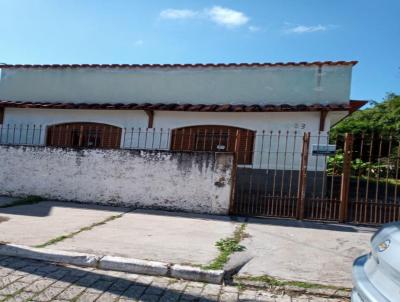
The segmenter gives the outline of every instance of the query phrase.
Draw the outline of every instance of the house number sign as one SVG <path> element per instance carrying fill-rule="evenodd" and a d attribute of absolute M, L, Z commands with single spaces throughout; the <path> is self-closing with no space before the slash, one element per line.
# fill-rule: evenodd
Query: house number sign
<path fill-rule="evenodd" d="M 336 154 L 336 145 L 326 144 L 316 144 L 312 145 L 312 155 L 317 156 L 327 156 Z"/>

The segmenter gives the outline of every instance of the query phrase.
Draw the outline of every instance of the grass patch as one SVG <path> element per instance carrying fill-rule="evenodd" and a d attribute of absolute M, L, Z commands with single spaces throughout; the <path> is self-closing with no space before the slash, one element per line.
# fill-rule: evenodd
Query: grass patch
<path fill-rule="evenodd" d="M 42 197 L 33 195 L 29 195 L 31 196 L 24 197 L 17 200 L 8 204 L 1 206 L 0 207 L 1 208 L 5 208 L 17 206 L 28 205 L 35 204 L 40 202 L 44 200 Z"/>
<path fill-rule="evenodd" d="M 51 239 L 48 241 L 42 244 L 34 246 L 37 248 L 42 248 L 55 244 L 64 240 L 67 239 L 71 238 L 78 234 L 82 232 L 91 230 L 95 227 L 106 224 L 106 223 L 121 217 L 124 215 L 123 214 L 121 214 L 117 215 L 111 216 L 101 221 L 82 228 L 77 231 Z"/>
<path fill-rule="evenodd" d="M 237 227 L 232 237 L 221 239 L 215 244 L 219 251 L 219 255 L 208 265 L 201 267 L 204 269 L 208 269 L 215 270 L 222 269 L 229 260 L 230 256 L 235 252 L 239 252 L 245 250 L 245 247 L 239 244 L 241 240 L 245 238 L 246 234 L 245 232 L 246 224 L 242 224 L 238 227 Z"/>
<path fill-rule="evenodd" d="M 276 287 L 293 286 L 305 289 L 327 289 L 342 290 L 346 291 L 350 289 L 334 286 L 326 285 L 315 283 L 299 281 L 295 281 L 281 280 L 275 278 L 267 275 L 263 275 L 261 276 L 238 277 L 234 278 L 239 284 L 243 286 L 243 282 L 246 281 L 257 282 L 261 282 L 269 286 Z"/>

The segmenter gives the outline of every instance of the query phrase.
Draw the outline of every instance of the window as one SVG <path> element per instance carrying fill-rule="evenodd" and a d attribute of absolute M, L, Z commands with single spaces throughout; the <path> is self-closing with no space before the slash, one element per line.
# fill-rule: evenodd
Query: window
<path fill-rule="evenodd" d="M 253 150 L 255 131 L 235 127 L 225 126 L 194 126 L 192 127 L 186 127 L 172 130 L 172 135 L 171 150 L 182 151 L 202 151 L 225 152 L 235 152 L 237 156 L 237 160 L 238 164 L 252 164 Z"/>
<path fill-rule="evenodd" d="M 49 126 L 47 130 L 47 137 L 46 142 L 47 146 L 67 147 L 78 148 L 119 148 L 121 139 L 121 128 L 110 125 L 97 123 L 67 123 L 51 126 Z"/>

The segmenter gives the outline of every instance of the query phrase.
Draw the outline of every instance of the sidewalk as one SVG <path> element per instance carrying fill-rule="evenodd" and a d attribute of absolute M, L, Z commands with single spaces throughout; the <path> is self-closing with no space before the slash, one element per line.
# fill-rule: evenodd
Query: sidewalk
<path fill-rule="evenodd" d="M 231 221 L 229 217 L 200 215 L 157 211 L 136 210 L 125 214 L 119 218 L 97 227 L 88 232 L 83 232 L 74 237 L 60 242 L 51 247 L 55 249 L 134 258 L 193 265 L 206 265 L 219 255 L 215 244 L 218 240 L 232 235 L 238 223 Z"/>
<path fill-rule="evenodd" d="M 250 218 L 247 223 L 246 232 L 251 235 L 242 242 L 253 257 L 239 272 L 238 277 L 270 276 L 286 280 L 294 280 L 350 288 L 352 287 L 351 271 L 353 261 L 358 256 L 369 252 L 369 241 L 376 228 L 354 226 L 334 223 L 321 223 L 315 222 L 278 219 L 264 219 Z"/>
<path fill-rule="evenodd" d="M 6 221 L 0 223 L 0 241 L 24 245 L 46 247 L 61 250 L 90 253 L 98 255 L 109 255 L 182 264 L 205 265 L 212 261 L 219 253 L 214 243 L 220 239 L 232 235 L 238 222 L 233 221 L 227 216 L 218 216 L 191 214 L 157 211 L 130 210 L 121 208 L 46 201 L 31 205 L 18 206 L 0 209 L 0 218 L 3 217 Z"/>
<path fill-rule="evenodd" d="M 244 279 L 261 280 L 266 277 L 341 287 L 351 288 L 351 266 L 353 259 L 369 250 L 369 240 L 375 229 L 330 223 L 305 222 L 279 219 L 258 219 L 252 218 L 245 222 L 244 218 L 234 218 L 226 216 L 203 215 L 145 210 L 130 210 L 121 208 L 46 201 L 37 204 L 16 206 L 0 209 L 0 242 L 6 242 L 52 249 L 89 253 L 97 255 L 107 255 L 158 261 L 169 263 L 202 266 L 210 264 L 221 253 L 214 244 L 219 240 L 232 237 L 236 228 L 244 223 L 247 236 L 240 244 L 246 247 L 245 255 L 250 257 L 249 261 L 239 272 L 237 276 Z"/>
<path fill-rule="evenodd" d="M 100 222 L 112 216 L 120 215 L 127 211 L 127 208 L 107 207 L 74 203 L 67 203 L 46 201 L 34 204 L 14 206 L 5 208 L 0 208 L 0 242 L 3 242 L 34 246 L 42 244 L 63 235 L 69 234 L 83 228 Z"/>

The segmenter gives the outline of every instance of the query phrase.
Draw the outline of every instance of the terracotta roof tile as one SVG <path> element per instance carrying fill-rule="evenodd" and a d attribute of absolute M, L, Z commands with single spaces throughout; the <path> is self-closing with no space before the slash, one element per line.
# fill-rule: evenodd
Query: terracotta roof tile
<path fill-rule="evenodd" d="M 83 103 L 59 102 L 27 102 L 0 100 L 0 108 L 8 107 L 25 108 L 35 108 L 74 109 L 101 109 L 124 110 L 148 110 L 171 111 L 215 112 L 287 112 L 310 111 L 320 111 L 324 110 L 329 111 L 355 111 L 367 103 L 366 101 L 351 101 L 347 104 L 321 104 L 307 105 L 303 104 L 295 105 L 284 104 L 278 105 L 260 105 L 256 104 L 248 105 L 240 104 L 236 105 L 228 104 L 169 104 L 159 103 L 155 104 L 147 103 Z"/>
<path fill-rule="evenodd" d="M 287 62 L 265 63 L 212 63 L 180 64 L 0 64 L 0 68 L 19 68 L 54 69 L 81 68 L 121 68 L 136 69 L 159 68 L 226 68 L 249 67 L 289 67 L 320 66 L 324 65 L 329 66 L 337 66 L 341 65 L 346 66 L 355 66 L 359 61 L 315 61 L 313 62 Z"/>

